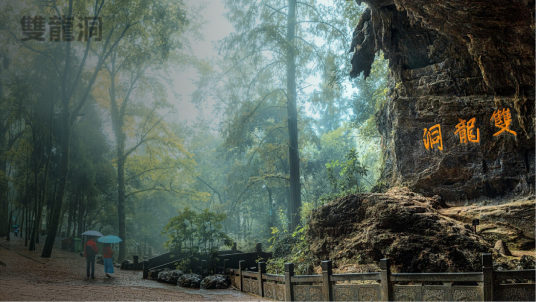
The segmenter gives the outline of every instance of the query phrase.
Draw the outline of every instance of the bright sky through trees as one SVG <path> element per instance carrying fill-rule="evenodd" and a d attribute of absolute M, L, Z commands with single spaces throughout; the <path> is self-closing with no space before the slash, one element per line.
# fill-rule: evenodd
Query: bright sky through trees
<path fill-rule="evenodd" d="M 193 0 L 186 0 L 185 2 L 189 8 L 207 4 L 203 11 L 203 16 L 205 23 L 200 31 L 204 38 L 203 40 L 197 40 L 192 43 L 192 49 L 195 56 L 200 59 L 206 59 L 221 58 L 217 51 L 214 47 L 214 43 L 221 40 L 230 34 L 234 29 L 224 15 L 227 11 L 222 0 L 199 1 Z M 193 81 L 199 77 L 194 67 L 186 70 L 177 72 L 173 75 L 174 86 L 173 90 L 180 94 L 181 98 L 176 100 L 175 103 L 179 120 L 190 123 L 194 122 L 197 118 L 202 118 L 210 122 L 213 127 L 216 127 L 218 122 L 214 120 L 211 115 L 212 105 L 216 100 L 209 100 L 200 106 L 201 110 L 191 103 L 191 95 L 197 88 Z M 311 76 L 307 81 L 311 86 L 303 90 L 306 94 L 316 90 L 322 79 L 317 76 Z M 346 79 L 344 97 L 350 97 L 356 90 L 352 88 L 349 79 Z M 310 109 L 310 105 L 305 102 L 304 107 L 309 116 L 319 118 Z M 333 5 L 333 0 L 319 0 L 318 3 L 326 5 Z"/>

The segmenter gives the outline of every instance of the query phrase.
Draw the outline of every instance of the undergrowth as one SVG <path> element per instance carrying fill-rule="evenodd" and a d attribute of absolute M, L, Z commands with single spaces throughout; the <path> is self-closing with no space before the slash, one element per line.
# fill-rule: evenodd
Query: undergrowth
<path fill-rule="evenodd" d="M 273 258 L 267 261 L 267 272 L 274 274 L 284 274 L 284 263 L 294 263 L 294 267 L 295 275 L 305 275 L 314 274 L 314 266 L 317 261 L 309 249 L 309 245 L 306 239 L 306 227 L 301 226 L 291 233 L 286 230 L 280 230 L 276 227 L 272 227 L 272 235 L 270 239 L 271 247 L 273 251 Z"/>

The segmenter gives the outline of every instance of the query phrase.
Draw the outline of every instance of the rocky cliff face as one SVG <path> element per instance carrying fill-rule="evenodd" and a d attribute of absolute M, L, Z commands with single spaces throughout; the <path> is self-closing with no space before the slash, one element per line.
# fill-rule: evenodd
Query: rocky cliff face
<path fill-rule="evenodd" d="M 386 193 L 376 193 L 351 195 L 338 199 L 316 209 L 310 218 L 307 234 L 311 252 L 319 259 L 332 259 L 337 264 L 345 259 L 356 259 L 359 264 L 371 264 L 385 257 L 391 258 L 397 272 L 437 272 L 460 271 L 476 271 L 481 267 L 480 254 L 492 251 L 492 245 L 473 232 L 471 226 L 442 215 L 436 210 L 437 200 L 413 193 L 406 188 L 392 188 Z"/>
<path fill-rule="evenodd" d="M 440 195 L 445 201 L 466 201 L 482 196 L 495 197 L 510 193 L 525 194 L 534 192 L 535 170 L 534 58 L 535 52 L 534 1 L 526 0 L 507 1 L 495 0 L 484 1 L 402 0 L 355 0 L 359 3 L 364 2 L 369 6 L 355 29 L 351 49 L 353 53 L 351 76 L 368 75 L 376 52 L 382 50 L 390 62 L 391 84 L 387 102 L 377 116 L 385 160 L 383 179 L 387 186 L 403 185 L 426 196 Z"/>
<path fill-rule="evenodd" d="M 479 219 L 480 223 L 478 230 L 480 236 L 490 243 L 494 243 L 500 240 L 506 243 L 510 249 L 517 250 L 527 250 L 534 249 L 535 245 L 535 202 L 534 197 L 526 197 L 503 204 L 496 205 L 470 206 L 446 208 L 439 210 L 441 214 L 471 225 L 472 219 Z"/>

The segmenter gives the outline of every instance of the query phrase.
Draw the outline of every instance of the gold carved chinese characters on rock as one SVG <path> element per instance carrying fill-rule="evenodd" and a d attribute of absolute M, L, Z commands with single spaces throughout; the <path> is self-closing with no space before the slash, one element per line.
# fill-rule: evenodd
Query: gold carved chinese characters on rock
<path fill-rule="evenodd" d="M 514 135 L 515 136 L 517 136 L 516 132 L 512 130 L 508 129 L 511 123 L 511 118 L 510 109 L 504 109 L 495 111 L 494 112 L 490 120 L 490 121 L 494 120 L 495 124 L 495 126 L 501 129 L 501 130 L 494 134 L 493 135 L 493 136 L 497 136 L 503 132 L 508 132 Z"/>
<path fill-rule="evenodd" d="M 460 143 L 464 143 L 467 144 L 468 142 L 472 142 L 476 143 L 480 142 L 479 128 L 476 128 L 476 135 L 475 132 L 475 126 L 474 124 L 477 118 L 473 118 L 468 121 L 461 119 L 459 119 L 460 123 L 457 124 L 455 134 L 457 134 L 458 135 L 460 139 Z"/>
<path fill-rule="evenodd" d="M 468 120 L 460 119 L 456 127 L 454 134 L 459 136 L 460 143 L 467 144 L 470 142 L 475 143 L 480 143 L 480 133 L 479 128 L 476 127 L 476 118 L 474 117 Z M 512 120 L 511 114 L 509 108 L 495 110 L 489 121 L 494 121 L 496 127 L 501 129 L 492 136 L 497 136 L 503 133 L 509 133 L 515 136 L 518 136 L 516 132 L 510 129 L 510 127 Z M 424 128 L 423 140 L 424 145 L 427 150 L 436 148 L 443 151 L 443 145 L 441 127 L 440 123 L 428 128 Z"/>
<path fill-rule="evenodd" d="M 427 150 L 431 148 L 432 150 L 436 144 L 437 149 L 442 150 L 443 150 L 443 146 L 441 128 L 440 124 L 436 124 L 428 129 L 426 128 L 424 129 L 423 140 L 425 146 Z"/>

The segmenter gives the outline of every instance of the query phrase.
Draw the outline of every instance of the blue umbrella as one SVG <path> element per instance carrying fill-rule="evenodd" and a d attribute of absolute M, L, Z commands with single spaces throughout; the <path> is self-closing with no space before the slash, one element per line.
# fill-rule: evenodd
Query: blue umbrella
<path fill-rule="evenodd" d="M 90 230 L 88 231 L 87 231 L 81 234 L 81 235 L 86 236 L 94 236 L 101 237 L 103 236 L 102 233 L 98 232 L 99 231 Z"/>
<path fill-rule="evenodd" d="M 102 237 L 96 240 L 99 242 L 106 243 L 118 243 L 122 241 L 122 239 L 116 236 L 110 235 Z"/>

